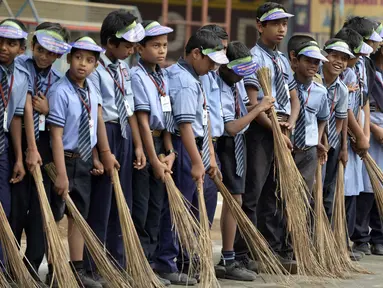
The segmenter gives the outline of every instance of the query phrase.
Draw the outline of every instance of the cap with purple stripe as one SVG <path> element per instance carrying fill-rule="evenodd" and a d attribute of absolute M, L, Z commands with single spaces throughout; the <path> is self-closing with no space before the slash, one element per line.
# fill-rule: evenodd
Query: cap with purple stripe
<path fill-rule="evenodd" d="M 134 21 L 134 22 L 125 28 L 117 32 L 115 35 L 118 38 L 122 38 L 129 42 L 134 43 L 140 42 L 145 36 L 145 30 L 141 24 Z"/>
<path fill-rule="evenodd" d="M 86 36 L 85 36 L 83 37 L 82 37 L 76 41 L 70 44 L 72 48 L 97 52 L 102 53 L 100 52 L 104 52 L 104 50 L 102 47 L 98 46 L 96 42 L 90 37 Z"/>
<path fill-rule="evenodd" d="M 202 54 L 207 56 L 213 61 L 217 64 L 221 65 L 230 63 L 225 53 L 223 45 L 220 45 L 215 48 L 209 48 L 203 49 L 205 48 L 201 47 L 201 52 Z"/>
<path fill-rule="evenodd" d="M 259 65 L 253 60 L 252 56 L 247 56 L 249 57 L 246 57 L 234 60 L 228 63 L 227 66 L 229 69 L 233 70 L 235 74 L 242 77 L 250 75 L 254 73 L 259 67 Z"/>
<path fill-rule="evenodd" d="M 276 20 L 286 18 L 290 18 L 294 16 L 295 15 L 285 12 L 283 9 L 279 8 L 274 8 L 263 14 L 259 19 L 260 22 Z"/>
<path fill-rule="evenodd" d="M 304 56 L 320 60 L 324 62 L 328 62 L 328 60 L 323 54 L 322 56 L 322 52 L 318 46 L 314 45 L 310 45 L 305 47 L 304 47 L 296 54 L 299 55 L 304 55 Z"/>
<path fill-rule="evenodd" d="M 71 47 L 68 43 L 66 43 L 61 35 L 54 31 L 46 30 L 39 30 L 34 33 L 36 37 L 38 42 L 42 47 L 51 52 L 62 55 L 70 51 Z"/>
<path fill-rule="evenodd" d="M 344 53 L 350 56 L 350 58 L 355 58 L 354 54 L 351 51 L 347 43 L 339 40 L 333 43 L 331 43 L 324 47 L 324 50 L 332 50 Z"/>
<path fill-rule="evenodd" d="M 11 39 L 27 39 L 28 35 L 28 33 L 24 31 L 23 30 L 18 24 L 10 20 L 5 20 L 0 26 L 0 37 Z"/>
<path fill-rule="evenodd" d="M 354 49 L 353 53 L 354 52 L 356 54 L 368 55 L 372 53 L 373 52 L 373 48 L 367 44 L 363 41 L 362 41 L 358 47 Z"/>
<path fill-rule="evenodd" d="M 383 40 L 381 36 L 374 30 L 373 30 L 370 36 L 366 37 L 367 40 L 370 40 L 376 42 L 382 42 Z"/>
<path fill-rule="evenodd" d="M 160 23 L 156 21 L 154 21 L 145 27 L 145 37 L 150 36 L 156 36 L 165 35 L 173 32 L 173 29 L 169 27 L 160 25 Z"/>

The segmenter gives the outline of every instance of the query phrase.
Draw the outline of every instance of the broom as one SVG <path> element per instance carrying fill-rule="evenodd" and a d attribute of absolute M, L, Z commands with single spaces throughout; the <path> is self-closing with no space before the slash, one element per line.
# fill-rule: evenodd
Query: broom
<path fill-rule="evenodd" d="M 115 195 L 123 239 L 126 261 L 126 269 L 128 273 L 132 278 L 132 283 L 133 287 L 165 287 L 163 285 L 153 271 L 147 260 L 143 250 L 132 219 L 121 186 L 117 169 L 114 169 L 112 177 L 112 181 L 114 186 Z"/>
<path fill-rule="evenodd" d="M 48 252 L 53 268 L 53 272 L 57 280 L 58 287 L 79 287 L 79 286 L 68 261 L 65 247 L 58 230 L 49 202 L 47 198 L 40 167 L 38 165 L 32 173 L 34 180 L 36 184 L 44 228 L 48 245 Z"/>
<path fill-rule="evenodd" d="M 335 240 L 336 245 L 338 249 L 338 252 L 343 261 L 344 265 L 346 265 L 348 271 L 357 273 L 370 274 L 369 272 L 361 267 L 350 259 L 349 255 L 347 242 L 348 242 L 346 217 L 344 191 L 344 167 L 342 162 L 340 160 L 338 167 L 338 171 L 336 185 L 333 207 L 333 212 L 332 221 Z"/>
<path fill-rule="evenodd" d="M 177 236 L 181 249 L 181 255 L 184 255 L 183 251 L 188 255 L 190 259 L 199 259 L 200 257 L 198 250 L 199 246 L 198 241 L 201 233 L 201 229 L 197 220 L 193 213 L 190 212 L 189 208 L 190 204 L 178 189 L 174 182 L 170 173 L 165 173 L 165 184 L 167 192 L 172 225 L 172 227 Z M 190 261 L 189 268 L 189 276 L 194 271 L 198 271 L 198 261 Z M 163 162 L 165 155 L 161 154 L 158 158 Z"/>
<path fill-rule="evenodd" d="M 11 287 L 2 271 L 0 271 L 0 287 L 9 288 Z"/>
<path fill-rule="evenodd" d="M 16 239 L 12 231 L 5 213 L 2 205 L 0 201 L 0 240 L 2 245 L 2 249 L 4 256 L 4 262 L 9 266 L 11 271 L 14 278 L 15 283 L 20 287 L 26 287 L 37 288 L 41 286 L 37 283 L 34 279 L 29 272 L 23 261 L 23 255 L 21 255 Z"/>
<path fill-rule="evenodd" d="M 280 196 L 281 200 L 285 203 L 284 208 L 287 220 L 287 227 L 290 234 L 295 255 L 297 262 L 298 273 L 303 275 L 324 276 L 331 276 L 318 262 L 316 256 L 316 252 L 309 236 L 310 232 L 309 214 L 310 206 L 307 194 L 307 187 L 299 171 L 296 166 L 291 154 L 287 149 L 274 107 L 272 108 L 269 116 L 271 120 L 274 140 L 275 164 L 277 174 L 278 173 Z M 272 95 L 270 70 L 266 67 L 260 67 L 257 72 L 258 79 L 265 95 Z"/>
<path fill-rule="evenodd" d="M 68 209 L 75 222 L 84 238 L 85 244 L 95 263 L 99 272 L 103 278 L 107 280 L 111 287 L 122 288 L 129 288 L 131 287 L 128 282 L 131 279 L 126 275 L 121 273 L 122 269 L 118 266 L 114 260 L 111 260 L 112 257 L 95 234 L 86 221 L 82 216 L 76 207 L 69 195 L 68 195 L 65 200 Z M 56 169 L 54 163 L 50 163 L 44 166 L 44 167 L 52 181 L 55 182 L 57 176 Z"/>
<path fill-rule="evenodd" d="M 214 268 L 213 259 L 212 244 L 210 236 L 210 228 L 209 223 L 203 190 L 203 186 L 202 181 L 197 182 L 197 187 L 199 210 L 200 226 L 201 230 L 200 239 L 200 252 L 201 254 L 199 259 L 200 261 L 200 287 L 218 288 L 221 287 L 216 277 Z"/>
<path fill-rule="evenodd" d="M 261 263 L 263 272 L 268 274 L 283 275 L 283 274 L 288 275 L 289 274 L 281 264 L 274 254 L 266 241 L 263 236 L 253 224 L 247 216 L 243 211 L 241 207 L 238 203 L 233 197 L 229 191 L 220 179 L 217 176 L 213 179 L 224 200 L 228 205 L 230 211 L 237 223 L 238 228 L 248 247 L 253 259 L 257 259 Z M 281 277 L 281 283 L 283 281 Z"/>

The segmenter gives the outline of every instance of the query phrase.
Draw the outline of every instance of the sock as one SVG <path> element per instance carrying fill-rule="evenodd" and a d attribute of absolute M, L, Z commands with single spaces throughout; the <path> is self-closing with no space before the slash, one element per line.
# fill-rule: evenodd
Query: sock
<path fill-rule="evenodd" d="M 228 265 L 234 262 L 235 260 L 235 252 L 233 251 L 222 251 L 221 254 L 222 252 L 221 259 L 223 260 L 223 264 L 226 265 Z"/>
<path fill-rule="evenodd" d="M 83 269 L 83 261 L 70 261 L 70 263 L 74 270 L 79 270 Z"/>
<path fill-rule="evenodd" d="M 242 252 L 238 253 L 235 253 L 235 259 L 242 259 L 248 257 L 248 252 Z"/>

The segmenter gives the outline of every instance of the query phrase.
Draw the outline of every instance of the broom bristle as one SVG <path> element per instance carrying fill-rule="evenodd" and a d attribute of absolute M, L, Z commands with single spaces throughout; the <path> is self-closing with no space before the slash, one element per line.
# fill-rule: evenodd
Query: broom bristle
<path fill-rule="evenodd" d="M 11 287 L 2 271 L 0 269 L 0 287 L 8 288 Z"/>
<path fill-rule="evenodd" d="M 267 274 L 280 275 L 289 275 L 288 271 L 284 269 L 280 262 L 272 251 L 269 245 L 263 236 L 253 224 L 244 212 L 239 204 L 233 197 L 230 192 L 219 178 L 215 176 L 214 181 L 224 200 L 227 204 L 230 211 L 237 223 L 238 228 L 248 247 L 253 259 L 257 259 L 261 264 L 263 272 Z M 288 283 L 289 282 L 280 277 L 278 282 L 284 282 Z"/>
<path fill-rule="evenodd" d="M 200 259 L 199 257 L 200 265 L 200 283 L 201 287 L 217 288 L 221 286 L 220 285 L 216 277 L 214 268 L 213 259 L 212 244 L 210 236 L 210 229 L 203 190 L 203 185 L 201 181 L 197 185 L 198 200 L 199 206 L 199 211 L 200 225 L 201 231 L 199 244 L 200 246 Z"/>
<path fill-rule="evenodd" d="M 293 248 L 297 262 L 298 273 L 302 275 L 325 276 L 332 276 L 317 262 L 316 252 L 309 235 L 311 229 L 309 219 L 309 215 L 310 207 L 306 185 L 294 161 L 290 152 L 287 148 L 274 108 L 272 108 L 270 114 L 271 121 L 274 140 L 275 164 L 279 185 L 280 197 L 284 204 L 284 210 L 287 220 L 287 229 L 290 234 Z M 257 76 L 265 95 L 272 95 L 270 71 L 267 67 L 263 67 L 257 70 Z"/>
<path fill-rule="evenodd" d="M 68 209 L 83 237 L 86 245 L 91 256 L 94 261 L 99 272 L 103 278 L 107 280 L 109 284 L 113 287 L 120 288 L 131 288 L 128 282 L 131 280 L 128 275 L 124 275 L 119 271 L 122 271 L 121 267 L 118 267 L 117 262 L 113 260 L 111 255 L 105 248 L 76 207 L 72 199 L 68 195 L 65 200 Z M 56 177 L 57 175 L 55 166 L 53 163 L 49 163 L 44 167 L 52 181 L 55 182 Z"/>
<path fill-rule="evenodd" d="M 132 287 L 165 287 L 163 285 L 153 271 L 147 260 L 143 250 L 132 219 L 121 186 L 117 169 L 115 169 L 113 173 L 112 182 L 113 182 L 117 206 L 118 210 L 124 245 L 126 262 L 126 268 L 128 273 L 132 278 Z"/>
<path fill-rule="evenodd" d="M 10 269 L 15 282 L 19 287 L 25 287 L 38 288 L 39 286 L 29 272 L 23 261 L 23 255 L 20 253 L 18 245 L 15 237 L 10 226 L 2 205 L 0 201 L 0 241 L 2 245 L 2 249 L 4 256 L 4 260 L 6 264 Z"/>

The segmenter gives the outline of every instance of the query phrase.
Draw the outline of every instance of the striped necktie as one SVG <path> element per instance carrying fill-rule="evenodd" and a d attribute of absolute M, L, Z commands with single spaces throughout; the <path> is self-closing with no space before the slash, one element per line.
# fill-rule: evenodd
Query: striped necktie
<path fill-rule="evenodd" d="M 305 148 L 306 140 L 306 132 L 305 105 L 305 101 L 303 93 L 304 85 L 301 85 L 300 89 L 298 89 L 298 98 L 300 102 L 300 110 L 298 120 L 297 118 L 294 134 L 295 143 L 293 144 L 299 149 L 303 149 Z"/>
<path fill-rule="evenodd" d="M 128 139 L 127 130 L 128 116 L 125 105 L 124 100 L 124 96 L 117 83 L 121 83 L 119 78 L 118 73 L 119 64 L 111 64 L 107 67 L 109 67 L 113 74 L 116 83 L 115 84 L 115 102 L 119 116 L 119 120 L 121 128 L 121 131 L 123 138 Z"/>
<path fill-rule="evenodd" d="M 276 99 L 278 103 L 279 106 L 283 109 L 288 104 L 289 100 L 285 86 L 284 76 L 283 75 L 283 71 L 280 66 L 279 63 L 279 56 L 275 55 L 273 58 L 274 70 L 276 93 Z"/>
<path fill-rule="evenodd" d="M 80 119 L 79 134 L 78 144 L 78 148 L 80 156 L 83 161 L 87 161 L 91 156 L 92 152 L 91 145 L 90 128 L 89 123 L 89 117 L 88 112 L 84 104 L 85 103 L 89 108 L 90 106 L 89 102 L 90 100 L 87 96 L 88 92 L 84 89 L 79 88 L 78 91 L 80 95 L 82 100 L 81 102 L 83 102 L 81 106 L 82 107 L 82 111 Z"/>
<path fill-rule="evenodd" d="M 34 128 L 35 140 L 38 141 L 39 139 L 39 120 L 40 114 L 38 111 L 34 110 L 33 110 Z M 36 77 L 36 87 L 35 96 L 38 97 L 39 93 L 42 89 L 42 84 L 43 86 L 42 79 L 42 75 L 40 72 Z"/>
<path fill-rule="evenodd" d="M 210 168 L 210 158 L 209 139 L 208 123 L 205 125 L 203 125 L 203 132 L 202 151 L 202 161 L 206 171 L 207 170 Z M 206 110 L 207 112 L 206 97 L 205 92 L 204 92 L 201 84 L 200 83 L 200 87 L 203 94 L 204 100 L 203 110 Z M 207 118 L 209 118 L 209 115 L 207 115 Z"/>
<path fill-rule="evenodd" d="M 244 172 L 244 142 L 243 133 L 239 133 L 234 136 L 235 153 L 236 167 L 236 175 L 240 176 L 241 178 Z M 238 119 L 242 116 L 241 113 L 240 105 L 239 100 L 239 94 L 237 89 L 235 85 L 231 87 L 233 95 L 234 95 L 235 103 L 235 118 Z"/>
<path fill-rule="evenodd" d="M 339 138 L 336 129 L 336 120 L 334 108 L 333 106 L 335 106 L 334 101 L 336 101 L 335 96 L 336 98 L 337 85 L 339 84 L 334 85 L 328 89 L 328 94 L 333 94 L 334 98 L 333 99 L 329 101 L 330 111 L 330 117 L 328 125 L 328 141 L 329 145 L 335 149 L 337 146 L 339 142 Z"/>
<path fill-rule="evenodd" d="M 358 117 L 359 111 L 359 109 L 362 103 L 362 94 L 364 82 L 363 79 L 360 74 L 360 70 L 358 65 L 355 65 L 355 71 L 357 76 L 359 88 L 355 93 L 355 103 L 353 108 L 353 112 L 355 117 Z"/>
<path fill-rule="evenodd" d="M 4 151 L 5 147 L 5 133 L 3 125 L 4 121 L 5 111 L 5 104 L 2 98 L 0 101 L 0 153 L 1 155 Z M 1 84 L 4 96 L 7 102 L 8 98 L 8 91 L 9 87 L 8 83 L 8 79 L 6 71 L 3 68 L 2 73 Z"/>

